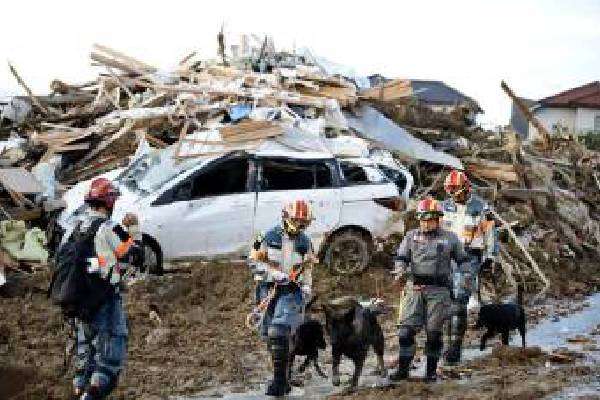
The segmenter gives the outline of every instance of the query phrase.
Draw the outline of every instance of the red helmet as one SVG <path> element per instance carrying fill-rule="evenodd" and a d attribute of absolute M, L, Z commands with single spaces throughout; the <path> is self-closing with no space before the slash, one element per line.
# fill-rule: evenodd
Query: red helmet
<path fill-rule="evenodd" d="M 283 227 L 288 233 L 294 235 L 308 226 L 312 220 L 312 213 L 309 204 L 304 200 L 296 200 L 285 205 L 282 211 Z"/>
<path fill-rule="evenodd" d="M 112 182 L 105 178 L 98 178 L 92 181 L 89 191 L 84 198 L 85 202 L 98 203 L 103 203 L 107 208 L 112 209 L 116 200 L 120 194 L 118 190 L 112 183 Z"/>
<path fill-rule="evenodd" d="M 443 211 L 440 203 L 436 200 L 430 197 L 428 197 L 418 202 L 416 214 L 418 220 L 425 219 L 438 218 L 443 216 Z"/>
<path fill-rule="evenodd" d="M 444 188 L 447 193 L 450 194 L 463 190 L 469 192 L 470 192 L 471 186 L 470 182 L 465 173 L 461 171 L 456 170 L 452 170 L 447 176 L 444 183 Z"/>
<path fill-rule="evenodd" d="M 304 200 L 296 200 L 285 205 L 282 211 L 283 218 L 288 218 L 292 219 L 305 221 L 309 222 L 312 218 L 311 210 L 309 204 Z"/>

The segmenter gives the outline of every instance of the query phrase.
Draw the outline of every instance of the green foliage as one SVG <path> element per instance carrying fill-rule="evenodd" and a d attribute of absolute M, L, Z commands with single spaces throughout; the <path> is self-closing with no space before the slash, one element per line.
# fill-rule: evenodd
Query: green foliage
<path fill-rule="evenodd" d="M 578 135 L 578 140 L 588 148 L 588 149 L 593 150 L 600 150 L 600 133 L 596 132 L 589 132 L 587 133 Z"/>

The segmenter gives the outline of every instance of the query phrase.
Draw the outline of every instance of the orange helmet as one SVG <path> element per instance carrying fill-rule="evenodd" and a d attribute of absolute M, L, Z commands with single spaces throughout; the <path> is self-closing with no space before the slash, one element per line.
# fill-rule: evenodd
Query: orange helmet
<path fill-rule="evenodd" d="M 283 226 L 286 232 L 293 235 L 306 228 L 310 223 L 312 219 L 312 213 L 309 204 L 304 200 L 296 200 L 285 205 L 282 211 Z"/>
<path fill-rule="evenodd" d="M 443 216 L 443 211 L 440 203 L 436 200 L 430 197 L 428 197 L 418 202 L 416 214 L 418 220 L 424 219 L 428 219 L 437 218 Z"/>
<path fill-rule="evenodd" d="M 104 204 L 107 208 L 112 209 L 116 200 L 120 194 L 118 190 L 112 183 L 112 182 L 105 178 L 98 178 L 92 181 L 89 192 L 85 196 L 84 201 L 90 203 L 97 203 Z"/>
<path fill-rule="evenodd" d="M 450 194 L 456 193 L 458 191 L 470 191 L 471 185 L 469 180 L 464 172 L 456 170 L 452 170 L 447 176 L 444 183 L 444 188 L 447 193 Z"/>

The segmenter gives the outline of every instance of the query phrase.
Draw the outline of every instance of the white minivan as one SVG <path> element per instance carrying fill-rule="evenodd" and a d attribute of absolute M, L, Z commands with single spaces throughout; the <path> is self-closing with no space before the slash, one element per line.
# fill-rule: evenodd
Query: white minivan
<path fill-rule="evenodd" d="M 254 236 L 280 224 L 282 204 L 297 199 L 305 199 L 312 205 L 314 220 L 307 231 L 321 259 L 338 273 L 349 274 L 361 271 L 367 267 L 375 239 L 386 236 L 393 230 L 405 203 L 396 186 L 375 164 L 363 159 L 336 159 L 329 153 L 270 150 L 266 151 L 237 151 L 201 160 L 175 160 L 167 150 L 155 156 L 147 155 L 140 157 L 123 170 L 112 172 L 108 177 L 118 184 L 122 194 L 115 206 L 113 217 L 118 222 L 126 212 L 135 212 L 139 217 L 145 248 L 146 265 L 150 271 L 161 273 L 164 261 L 191 259 L 239 258 L 247 255 Z M 82 199 L 90 180 L 74 186 L 64 197 L 69 206 L 60 217 L 59 224 L 66 228 L 83 210 Z"/>

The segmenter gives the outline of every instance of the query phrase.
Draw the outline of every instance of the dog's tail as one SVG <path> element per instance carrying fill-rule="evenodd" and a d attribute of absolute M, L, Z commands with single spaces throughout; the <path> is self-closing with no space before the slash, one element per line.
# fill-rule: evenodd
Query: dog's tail
<path fill-rule="evenodd" d="M 521 306 L 523 306 L 523 292 L 524 290 L 522 282 L 517 285 L 517 304 Z"/>

